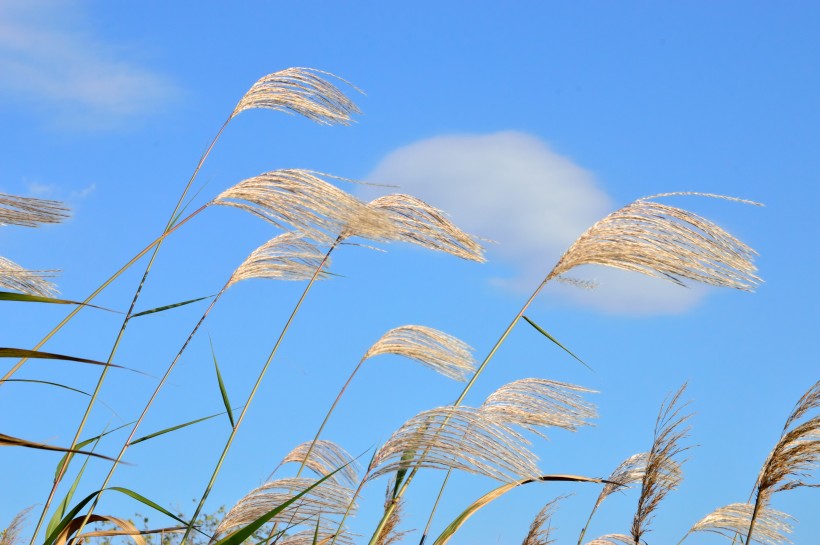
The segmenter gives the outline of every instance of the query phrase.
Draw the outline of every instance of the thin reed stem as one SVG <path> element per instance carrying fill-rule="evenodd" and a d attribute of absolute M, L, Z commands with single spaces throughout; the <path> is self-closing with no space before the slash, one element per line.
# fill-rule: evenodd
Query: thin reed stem
<path fill-rule="evenodd" d="M 204 163 L 232 117 L 229 117 L 222 125 L 200 158 L 163 230 L 162 236 L 152 245 L 154 249 L 142 277 L 116 338 L 105 367 L 102 372 L 69 448 L 74 449 L 86 424 L 106 376 L 111 363 L 116 353 L 143 287 L 166 236 L 182 225 L 184 221 L 174 224 L 186 197 Z M 48 510 L 61 480 L 67 470 L 70 460 L 70 456 L 61 466 L 31 538 L 30 545 L 34 545 L 38 533 L 45 519 Z M 67 323 L 82 307 L 78 307 L 38 344 L 37 348 L 43 345 L 47 340 Z M 138 258 L 135 258 L 126 266 L 94 292 L 87 302 L 118 276 Z M 208 205 L 204 205 L 188 217 L 186 221 L 203 210 Z M 26 360 L 21 360 L 13 370 L 14 372 Z M 150 246 L 141 253 L 140 257 L 149 250 Z"/>
<path fill-rule="evenodd" d="M 203 493 L 195 511 L 191 518 L 181 541 L 184 545 L 192 530 L 194 522 L 199 515 L 220 471 L 229 450 L 233 442 L 237 432 L 260 385 L 281 343 L 311 288 L 320 275 L 332 252 L 341 239 L 340 236 L 330 248 L 312 276 L 285 324 L 266 361 L 261 370 L 228 438 L 210 479 Z"/>

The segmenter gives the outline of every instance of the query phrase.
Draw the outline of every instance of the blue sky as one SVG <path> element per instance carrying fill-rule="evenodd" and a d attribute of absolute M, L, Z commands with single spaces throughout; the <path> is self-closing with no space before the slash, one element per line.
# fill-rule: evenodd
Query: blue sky
<path fill-rule="evenodd" d="M 550 286 L 528 313 L 595 369 L 584 370 L 525 324 L 520 323 L 467 400 L 474 405 L 505 382 L 534 375 L 593 388 L 600 416 L 595 427 L 534 442 L 544 472 L 605 476 L 625 457 L 649 448 L 655 415 L 666 394 L 687 382 L 694 418 L 684 482 L 661 506 L 648 542 L 677 541 L 691 524 L 718 506 L 746 500 L 757 473 L 795 401 L 817 380 L 818 172 L 820 69 L 820 9 L 812 3 L 621 3 L 361 2 L 130 3 L 8 0 L 0 4 L 0 192 L 64 200 L 74 210 L 68 223 L 35 230 L 7 227 L 0 232 L 0 254 L 29 268 L 58 268 L 61 295 L 80 300 L 160 231 L 201 153 L 250 84 L 267 73 L 296 65 L 337 73 L 363 91 L 345 88 L 364 112 L 351 127 L 324 127 L 273 111 L 245 111 L 230 124 L 198 178 L 199 204 L 244 178 L 277 168 L 308 168 L 354 179 L 398 185 L 450 213 L 456 224 L 492 242 L 484 266 L 395 244 L 384 253 L 349 246 L 336 254 L 331 270 L 340 276 L 315 287 L 262 387 L 208 505 L 229 505 L 264 480 L 289 449 L 311 437 L 339 386 L 363 353 L 386 330 L 406 323 L 433 326 L 463 339 L 481 359 L 526 298 L 573 239 L 598 218 L 636 198 L 668 191 L 702 191 L 764 202 L 765 208 L 692 197 L 667 200 L 715 220 L 757 250 L 762 287 L 752 294 L 693 286 L 688 289 L 605 270 L 582 271 L 600 284 L 595 291 Z M 257 281 L 233 287 L 209 319 L 142 428 L 145 433 L 222 410 L 206 335 L 213 339 L 232 400 L 242 400 L 303 286 Z M 143 309 L 214 293 L 249 252 L 275 234 L 270 225 L 231 209 L 204 213 L 167 242 L 138 307 Z M 370 361 L 347 395 L 326 434 L 354 454 L 370 449 L 415 413 L 454 400 L 462 386 L 403 360 Z M 215 420 L 131 450 L 115 482 L 190 513 L 229 430 L 226 420 Z M 553 520 L 560 542 L 573 541 L 598 490 L 547 485 L 517 491 L 478 514 L 455 539 L 458 544 L 520 542 L 535 512 L 552 497 L 574 491 Z M 69 444 L 86 400 L 77 394 L 12 383 L 0 388 L 2 433 L 58 444 Z M 117 359 L 154 376 L 160 374 L 204 308 L 194 304 L 132 324 Z M 20 509 L 45 500 L 56 455 L 3 449 L 3 482 L 0 528 Z M 120 322 L 115 316 L 86 310 L 46 348 L 104 360 Z M 107 380 L 102 398 L 114 411 L 99 407 L 87 429 L 96 431 L 134 417 L 156 383 L 152 377 L 116 372 Z M 0 345 L 23 347 L 34 345 L 66 312 L 62 309 L 8 303 L 0 317 Z M 799 490 L 776 495 L 773 505 L 799 518 L 792 541 L 803 545 L 819 534 L 817 492 Z M 495 483 L 478 477 L 459 476 L 447 491 L 437 529 Z M 20 375 L 93 389 L 97 370 L 30 362 Z M 628 531 L 637 496 L 632 491 L 606 505 L 588 536 Z M 433 473 L 420 481 L 409 497 L 407 528 L 421 528 L 441 475 Z M 369 486 L 353 529 L 367 537 L 380 504 L 383 483 Z M 101 305 L 123 310 L 139 278 L 135 269 L 99 298 Z M 145 509 L 110 495 L 101 510 L 126 517 Z M 84 490 L 94 490 L 106 465 L 91 462 Z M 118 448 L 119 436 L 99 447 L 106 454 Z M 366 199 L 377 190 L 345 186 Z"/>

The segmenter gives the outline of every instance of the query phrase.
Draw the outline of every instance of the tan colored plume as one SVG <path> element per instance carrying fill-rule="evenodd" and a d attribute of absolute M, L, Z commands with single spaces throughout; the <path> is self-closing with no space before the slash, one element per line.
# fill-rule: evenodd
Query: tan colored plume
<path fill-rule="evenodd" d="M 655 426 L 653 444 L 647 456 L 644 474 L 641 483 L 641 492 L 632 525 L 631 532 L 634 543 L 640 543 L 641 538 L 647 531 L 656 509 L 667 494 L 676 488 L 682 480 L 679 463 L 675 458 L 688 449 L 680 444 L 688 435 L 689 429 L 685 424 L 692 414 L 681 414 L 686 404 L 678 404 L 686 388 L 684 384 L 661 408 Z"/>
<path fill-rule="evenodd" d="M 61 202 L 55 201 L 11 195 L 0 193 L 0 225 L 13 225 L 29 227 L 35 227 L 47 223 L 59 223 L 68 217 L 69 210 Z"/>
<path fill-rule="evenodd" d="M 714 223 L 688 211 L 651 201 L 650 198 L 641 199 L 614 212 L 596 223 L 577 239 L 559 260 L 546 279 L 556 278 L 581 265 L 596 264 L 638 272 L 684 285 L 684 278 L 708 284 L 750 291 L 760 282 L 753 263 L 754 251 Z"/>
<path fill-rule="evenodd" d="M 0 545 L 17 545 L 21 540 L 21 534 L 27 517 L 33 506 L 31 506 L 21 511 L 14 516 L 7 527 L 4 530 L 0 531 Z"/>
<path fill-rule="evenodd" d="M 24 293 L 30 295 L 46 297 L 53 297 L 57 292 L 56 286 L 51 282 L 45 279 L 56 275 L 58 271 L 54 270 L 27 270 L 13 262 L 0 256 L 0 287 Z"/>
<path fill-rule="evenodd" d="M 403 356 L 414 360 L 454 380 L 463 381 L 475 370 L 475 361 L 472 356 L 472 348 L 458 339 L 435 329 L 423 326 L 413 325 L 406 325 L 391 330 L 384 334 L 368 351 L 361 359 L 365 360 L 379 355 L 390 354 Z"/>
<path fill-rule="evenodd" d="M 350 454 L 337 444 L 326 440 L 317 440 L 314 445 L 312 441 L 300 444 L 285 456 L 280 465 L 291 462 L 303 464 L 321 477 L 325 476 L 338 469 L 340 470 L 328 479 L 347 486 L 354 486 L 358 482 L 358 478 L 355 461 Z M 305 459 L 310 450 L 309 459 Z"/>
<path fill-rule="evenodd" d="M 273 238 L 250 254 L 248 258 L 235 270 L 228 282 L 228 286 L 247 279 L 258 278 L 281 280 L 310 280 L 325 258 L 324 254 L 312 244 L 302 238 L 296 233 L 288 232 Z M 327 276 L 325 272 L 320 270 L 319 277 Z"/>
<path fill-rule="evenodd" d="M 270 522 L 291 525 L 293 520 L 297 522 L 305 521 L 308 526 L 312 525 L 315 530 L 316 519 L 320 519 L 320 531 L 326 534 L 335 532 L 338 527 L 338 522 L 334 522 L 333 516 L 344 514 L 353 498 L 352 490 L 328 479 L 317 485 L 282 511 L 272 518 Z M 303 478 L 286 478 L 268 482 L 255 489 L 239 500 L 235 506 L 228 512 L 215 530 L 214 539 L 235 529 L 246 526 L 316 483 L 317 479 Z"/>
<path fill-rule="evenodd" d="M 631 537 L 623 534 L 613 533 L 615 534 L 606 534 L 586 543 L 586 545 L 616 545 L 620 544 L 629 545 L 635 545 L 635 543 Z"/>
<path fill-rule="evenodd" d="M 475 238 L 460 229 L 445 217 L 444 213 L 415 197 L 404 194 L 394 194 L 377 198 L 369 203 L 372 208 L 387 212 L 396 228 L 395 240 L 416 244 L 425 248 L 444 252 L 471 261 L 484 262 L 484 250 Z"/>
<path fill-rule="evenodd" d="M 734 539 L 737 534 L 745 534 L 750 525 L 754 509 L 754 505 L 746 503 L 735 503 L 717 509 L 699 521 L 687 533 L 700 532 L 710 532 L 719 534 L 729 539 Z M 782 512 L 767 507 L 760 510 L 757 516 L 754 539 L 765 545 L 779 545 L 790 542 L 786 535 L 792 532 L 792 517 Z"/>
<path fill-rule="evenodd" d="M 536 478 L 540 473 L 537 466 L 537 458 L 527 447 L 528 441 L 510 426 L 496 420 L 478 409 L 464 406 L 448 406 L 425 411 L 412 418 L 399 428 L 379 450 L 371 463 L 371 478 L 416 466 L 440 469 L 454 469 L 482 475 L 506 482 L 511 482 L 524 478 Z"/>
<path fill-rule="evenodd" d="M 253 214 L 285 230 L 302 231 L 306 237 L 328 245 L 350 225 L 365 225 L 368 233 L 372 235 L 389 232 L 393 227 L 385 214 L 368 206 L 354 197 L 321 178 L 330 176 L 311 171 L 299 169 L 283 169 L 269 172 L 247 179 L 226 190 L 215 198 L 211 204 L 237 207 Z"/>
<path fill-rule="evenodd" d="M 548 545 L 556 540 L 551 538 L 552 527 L 550 521 L 556 510 L 559 502 L 567 496 L 561 496 L 550 501 L 539 511 L 531 524 L 527 534 L 523 540 L 522 545 Z"/>
<path fill-rule="evenodd" d="M 583 400 L 579 393 L 589 393 L 594 391 L 574 385 L 537 378 L 519 379 L 503 386 L 489 396 L 482 406 L 482 410 L 507 424 L 518 425 L 542 435 L 539 427 L 557 427 L 572 431 L 576 431 L 581 426 L 590 424 L 585 420 L 598 417 L 593 405 Z"/>
<path fill-rule="evenodd" d="M 399 526 L 402 520 L 405 501 L 405 497 L 402 496 L 396 499 L 393 498 L 393 492 L 396 482 L 391 480 L 387 485 L 384 506 L 385 511 L 394 502 L 396 502 L 396 506 L 391 512 L 380 533 L 375 545 L 393 545 L 399 542 L 408 534 L 415 530 L 399 530 Z"/>
<path fill-rule="evenodd" d="M 335 86 L 321 76 L 330 76 L 349 85 L 348 83 L 332 74 L 313 69 L 295 67 L 272 73 L 258 80 L 240 100 L 231 116 L 231 118 L 248 109 L 263 108 L 298 114 L 324 125 L 351 123 L 351 115 L 360 113 L 356 105 Z"/>

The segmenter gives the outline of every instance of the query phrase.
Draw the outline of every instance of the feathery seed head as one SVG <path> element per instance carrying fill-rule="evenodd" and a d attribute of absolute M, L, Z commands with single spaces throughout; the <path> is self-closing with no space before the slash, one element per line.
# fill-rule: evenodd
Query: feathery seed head
<path fill-rule="evenodd" d="M 403 356 L 414 360 L 454 380 L 465 381 L 468 375 L 475 370 L 475 361 L 472 356 L 472 348 L 458 339 L 435 329 L 423 326 L 408 325 L 393 329 L 384 334 L 368 351 L 364 356 L 363 360 L 384 354 L 393 354 Z"/>
<path fill-rule="evenodd" d="M 747 503 L 735 503 L 717 509 L 696 523 L 688 532 L 713 532 L 733 540 L 737 534 L 743 535 L 749 528 L 754 510 L 754 505 Z M 765 545 L 779 545 L 790 542 L 786 535 L 792 532 L 792 517 L 785 513 L 765 507 L 758 511 L 755 528 L 754 539 Z"/>
<path fill-rule="evenodd" d="M 14 225 L 30 227 L 35 227 L 45 223 L 59 223 L 68 217 L 69 209 L 57 201 L 17 196 L 0 193 L 0 226 L 7 225 Z"/>
<path fill-rule="evenodd" d="M 590 424 L 585 420 L 597 417 L 594 406 L 584 401 L 577 392 L 589 393 L 593 391 L 578 386 L 544 379 L 530 378 L 515 381 L 501 387 L 487 398 L 482 407 L 483 411 L 508 424 L 518 425 L 540 434 L 537 428 L 550 426 L 575 431 L 581 426 Z"/>
<path fill-rule="evenodd" d="M 27 270 L 13 262 L 0 256 L 0 287 L 1 287 L 31 295 L 46 297 L 53 297 L 57 292 L 56 286 L 45 278 L 56 276 L 57 270 Z"/>
<path fill-rule="evenodd" d="M 483 249 L 473 237 L 460 229 L 447 219 L 442 212 L 417 198 L 406 194 L 394 194 L 381 197 L 371 201 L 370 207 L 386 212 L 395 226 L 396 231 L 392 238 L 386 239 L 408 242 L 427 248 L 448 253 L 467 260 L 484 262 Z"/>
<path fill-rule="evenodd" d="M 280 465 L 291 462 L 301 463 L 322 477 L 340 468 L 338 472 L 331 476 L 329 480 L 333 480 L 340 484 L 354 486 L 358 480 L 355 459 L 340 446 L 330 441 L 324 440 L 317 440 L 306 461 L 306 458 L 312 442 L 310 441 L 300 444 L 284 457 Z"/>
<path fill-rule="evenodd" d="M 645 199 L 640 199 L 612 213 L 592 226 L 573 243 L 560 259 L 546 279 L 555 278 L 582 264 L 598 264 L 638 272 L 684 285 L 683 279 L 690 279 L 712 285 L 751 291 L 761 280 L 755 275 L 756 269 L 752 261 L 756 252 L 715 224 L 691 212 Z"/>
<path fill-rule="evenodd" d="M 537 458 L 527 447 L 528 441 L 511 427 L 489 416 L 479 409 L 463 406 L 448 406 L 425 411 L 412 418 L 399 428 L 379 450 L 371 463 L 370 479 L 414 466 L 442 469 L 455 469 L 483 475 L 506 482 L 537 477 L 540 473 L 536 464 Z"/>
<path fill-rule="evenodd" d="M 288 232 L 273 238 L 250 254 L 248 258 L 234 271 L 228 283 L 228 287 L 238 282 L 253 278 L 263 278 L 281 280 L 307 280 L 311 279 L 319 267 L 327 264 L 325 257 L 318 248 L 308 242 L 295 233 Z M 323 269 L 319 274 L 320 279 L 326 275 Z"/>
<path fill-rule="evenodd" d="M 267 75 L 258 80 L 240 100 L 231 116 L 234 117 L 243 111 L 256 108 L 264 108 L 302 115 L 318 123 L 327 125 L 338 124 L 348 124 L 352 122 L 351 115 L 361 113 L 356 105 L 335 86 L 321 76 L 330 76 L 349 85 L 349 83 L 329 73 L 307 68 L 290 68 Z"/>
<path fill-rule="evenodd" d="M 356 228 L 365 233 L 373 233 L 380 226 L 389 231 L 391 227 L 386 215 L 369 207 L 354 197 L 322 179 L 323 174 L 301 169 L 284 169 L 269 172 L 244 180 L 217 196 L 211 204 L 233 206 L 249 212 L 283 229 L 288 229 L 288 224 L 294 230 L 302 231 L 306 237 L 328 245 L 346 229 Z"/>

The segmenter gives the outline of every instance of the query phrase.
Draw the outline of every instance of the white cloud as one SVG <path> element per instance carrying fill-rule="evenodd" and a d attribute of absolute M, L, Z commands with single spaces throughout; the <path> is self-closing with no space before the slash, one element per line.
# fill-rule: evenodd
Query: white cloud
<path fill-rule="evenodd" d="M 571 243 L 587 228 L 615 208 L 610 198 L 597 184 L 593 175 L 567 158 L 556 153 L 535 136 L 509 131 L 486 135 L 453 135 L 437 137 L 413 143 L 394 151 L 384 158 L 368 177 L 369 182 L 399 185 L 401 189 L 447 211 L 458 225 L 468 231 L 497 242 L 489 247 L 490 260 L 510 265 L 516 276 L 493 281 L 509 289 L 524 292 L 535 288 Z M 555 297 L 608 312 L 632 314 L 678 313 L 692 307 L 702 296 L 705 290 L 697 287 L 688 289 L 638 274 L 596 267 L 573 271 L 573 276 L 597 281 L 598 287 L 592 290 L 557 284 L 548 288 L 545 297 Z M 369 196 L 387 192 L 368 187 Z"/>
<path fill-rule="evenodd" d="M 97 128 L 108 127 L 157 108 L 178 92 L 164 77 L 135 64 L 112 56 L 112 44 L 102 43 L 90 36 L 74 3 L 57 0 L 3 0 L 0 6 L 0 94 L 42 107 L 61 123 Z"/>

